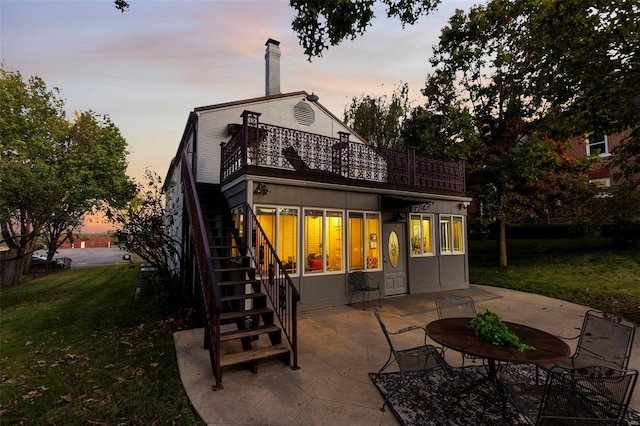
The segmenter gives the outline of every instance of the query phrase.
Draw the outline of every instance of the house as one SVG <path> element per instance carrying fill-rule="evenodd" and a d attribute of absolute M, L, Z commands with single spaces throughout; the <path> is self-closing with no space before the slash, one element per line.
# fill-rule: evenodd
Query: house
<path fill-rule="evenodd" d="M 614 176 L 615 168 L 611 167 L 610 162 L 614 151 L 623 141 L 629 137 L 631 129 L 610 135 L 595 132 L 581 136 L 574 137 L 570 139 L 571 155 L 575 157 L 582 157 L 594 155 L 598 155 L 602 160 L 589 175 L 589 181 L 604 187 L 612 187 L 615 183 Z"/>
<path fill-rule="evenodd" d="M 296 311 L 349 304 L 369 295 L 352 293 L 348 278 L 351 271 L 365 270 L 369 279 L 381 283 L 381 294 L 371 293 L 373 298 L 467 288 L 469 281 L 466 229 L 466 208 L 471 200 L 465 194 L 465 162 L 424 158 L 411 149 L 401 153 L 370 145 L 323 106 L 316 95 L 301 91 L 280 93 L 280 53 L 279 42 L 269 39 L 265 47 L 265 96 L 199 107 L 191 111 L 176 155 L 169 168 L 165 184 L 167 211 L 182 218 L 174 223 L 174 234 L 184 242 L 180 267 L 185 283 L 204 304 L 208 321 L 207 340 L 217 381 L 221 366 L 250 362 L 255 368 L 258 335 L 268 334 L 271 352 L 283 345 L 282 354 L 296 368 Z M 244 351 L 234 361 L 221 354 L 221 342 L 239 335 Z M 233 331 L 220 331 L 229 325 Z"/>

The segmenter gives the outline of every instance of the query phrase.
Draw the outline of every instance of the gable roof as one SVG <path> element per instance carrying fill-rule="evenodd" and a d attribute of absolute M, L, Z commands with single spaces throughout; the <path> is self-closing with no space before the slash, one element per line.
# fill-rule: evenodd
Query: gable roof
<path fill-rule="evenodd" d="M 288 92 L 287 93 L 265 96 L 229 102 L 198 107 L 194 108 L 193 113 L 208 112 L 213 110 L 250 104 L 293 97 L 308 97 L 309 95 L 307 91 Z M 321 110 L 333 119 L 338 122 L 346 128 L 357 138 L 363 143 L 368 144 L 370 143 L 366 140 L 340 119 L 337 117 L 330 111 L 317 101 L 312 102 Z"/>
<path fill-rule="evenodd" d="M 192 129 L 196 128 L 196 124 L 198 119 L 198 113 L 214 111 L 220 109 L 245 105 L 249 105 L 261 102 L 302 96 L 306 98 L 309 94 L 305 91 L 296 91 L 287 93 L 264 96 L 235 101 L 196 107 L 190 113 L 177 150 L 176 154 L 171 161 L 165 179 L 164 185 L 167 185 L 169 179 L 177 162 L 181 161 L 180 156 L 189 135 Z M 360 141 L 365 144 L 370 144 L 354 130 L 321 104 L 316 101 L 312 102 L 321 110 L 334 120 L 340 123 L 352 133 Z"/>

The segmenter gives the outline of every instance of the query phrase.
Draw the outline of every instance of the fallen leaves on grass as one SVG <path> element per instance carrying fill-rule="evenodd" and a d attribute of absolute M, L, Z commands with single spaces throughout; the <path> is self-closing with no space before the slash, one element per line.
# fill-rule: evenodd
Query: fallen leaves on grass
<path fill-rule="evenodd" d="M 33 389 L 27 392 L 26 394 L 22 395 L 22 399 L 24 400 L 28 399 L 32 399 L 40 397 L 42 392 L 46 391 L 50 389 L 45 386 L 40 386 L 38 387 Z"/>

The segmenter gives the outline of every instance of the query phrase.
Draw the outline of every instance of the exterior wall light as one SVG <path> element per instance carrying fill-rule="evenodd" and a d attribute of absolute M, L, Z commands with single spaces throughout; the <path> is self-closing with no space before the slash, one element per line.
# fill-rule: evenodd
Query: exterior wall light
<path fill-rule="evenodd" d="M 265 195 L 269 193 L 270 192 L 270 188 L 269 190 L 264 183 L 259 183 L 254 190 L 254 194 L 258 194 Z"/>

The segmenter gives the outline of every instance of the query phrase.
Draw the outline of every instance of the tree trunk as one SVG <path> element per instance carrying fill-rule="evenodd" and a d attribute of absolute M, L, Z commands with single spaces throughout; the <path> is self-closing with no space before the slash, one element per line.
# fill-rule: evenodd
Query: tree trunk
<path fill-rule="evenodd" d="M 498 221 L 498 248 L 497 265 L 500 267 L 507 267 L 507 258 L 506 235 L 506 219 L 500 218 Z"/>

